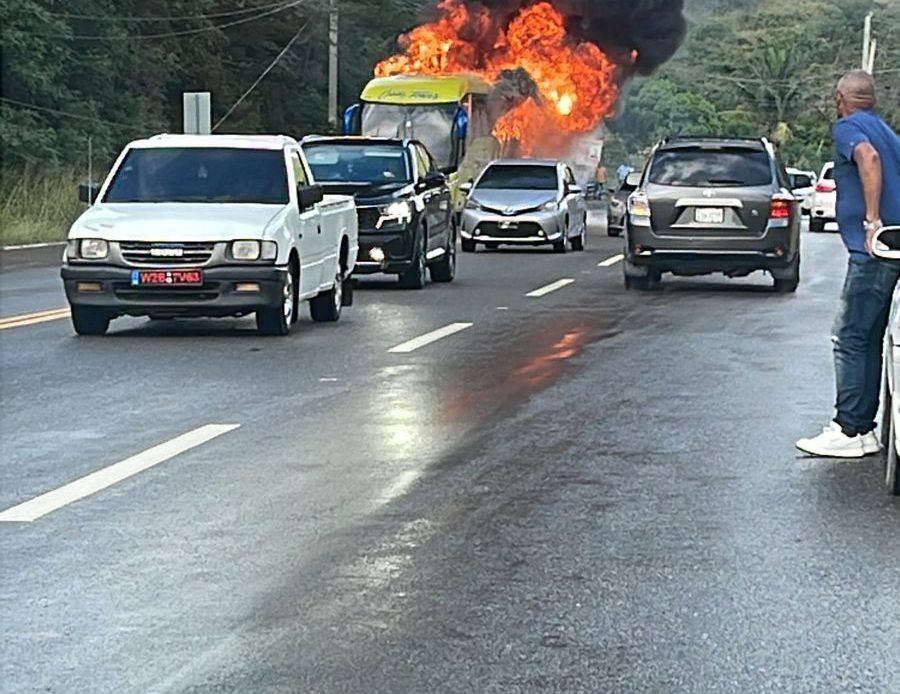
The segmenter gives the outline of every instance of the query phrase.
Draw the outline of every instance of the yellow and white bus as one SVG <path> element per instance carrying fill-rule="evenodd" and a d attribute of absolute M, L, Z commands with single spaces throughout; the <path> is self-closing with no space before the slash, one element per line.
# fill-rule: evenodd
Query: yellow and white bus
<path fill-rule="evenodd" d="M 480 138 L 492 138 L 487 102 L 492 88 L 491 84 L 477 77 L 458 75 L 448 76 L 399 75 L 372 79 L 361 93 L 361 101 L 344 111 L 343 134 L 352 135 L 416 139 L 426 146 L 444 173 L 453 174 L 459 171 L 470 145 Z"/>

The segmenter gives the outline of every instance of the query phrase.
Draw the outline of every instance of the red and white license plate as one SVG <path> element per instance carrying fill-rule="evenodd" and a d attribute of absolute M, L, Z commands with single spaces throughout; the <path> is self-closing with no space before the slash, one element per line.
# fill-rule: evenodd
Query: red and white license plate
<path fill-rule="evenodd" d="M 131 286 L 203 286 L 203 271 L 198 269 L 172 269 L 170 270 L 133 270 L 131 276 Z"/>

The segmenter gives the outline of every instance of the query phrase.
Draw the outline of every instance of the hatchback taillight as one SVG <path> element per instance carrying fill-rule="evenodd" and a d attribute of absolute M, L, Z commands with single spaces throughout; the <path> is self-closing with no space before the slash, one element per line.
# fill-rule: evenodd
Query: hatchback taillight
<path fill-rule="evenodd" d="M 836 183 L 832 180 L 821 180 L 816 184 L 815 189 L 816 192 L 823 193 L 834 192 L 836 189 Z"/>
<path fill-rule="evenodd" d="M 771 204 L 770 218 L 775 219 L 786 219 L 790 218 L 792 207 L 794 201 L 793 199 L 778 197 L 774 197 Z"/>

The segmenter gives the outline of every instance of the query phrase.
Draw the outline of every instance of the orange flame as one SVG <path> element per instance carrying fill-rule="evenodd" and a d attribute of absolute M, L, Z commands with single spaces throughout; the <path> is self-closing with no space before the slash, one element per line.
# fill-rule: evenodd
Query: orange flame
<path fill-rule="evenodd" d="M 594 43 L 577 41 L 567 33 L 564 16 L 549 2 L 542 0 L 520 10 L 504 28 L 496 28 L 496 19 L 486 7 L 476 4 L 471 8 L 462 0 L 442 0 L 439 6 L 441 15 L 437 21 L 417 27 L 399 39 L 404 52 L 380 63 L 375 70 L 377 77 L 413 73 L 434 75 L 453 74 L 474 74 L 493 82 L 502 70 L 523 67 L 535 81 L 543 98 L 543 104 L 530 99 L 503 116 L 495 126 L 494 134 L 502 141 L 518 140 L 524 154 L 547 153 L 561 150 L 578 135 L 593 131 L 613 108 L 619 96 L 620 68 Z"/>

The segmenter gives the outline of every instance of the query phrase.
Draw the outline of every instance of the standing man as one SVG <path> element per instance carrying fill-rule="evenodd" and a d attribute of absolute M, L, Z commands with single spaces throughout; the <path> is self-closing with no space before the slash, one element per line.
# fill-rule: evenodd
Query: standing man
<path fill-rule="evenodd" d="M 850 256 L 833 338 L 837 397 L 835 418 L 820 435 L 796 442 L 798 449 L 816 456 L 842 458 L 858 458 L 879 452 L 882 446 L 874 432 L 881 388 L 883 340 L 889 317 L 893 292 L 900 273 L 897 265 L 877 260 L 871 256 L 874 235 L 884 226 L 900 225 L 900 138 L 875 111 L 876 93 L 873 77 L 864 71 L 851 71 L 840 80 L 834 93 L 839 119 L 833 128 L 836 144 L 835 179 L 837 190 L 837 219 L 842 237 Z"/>

